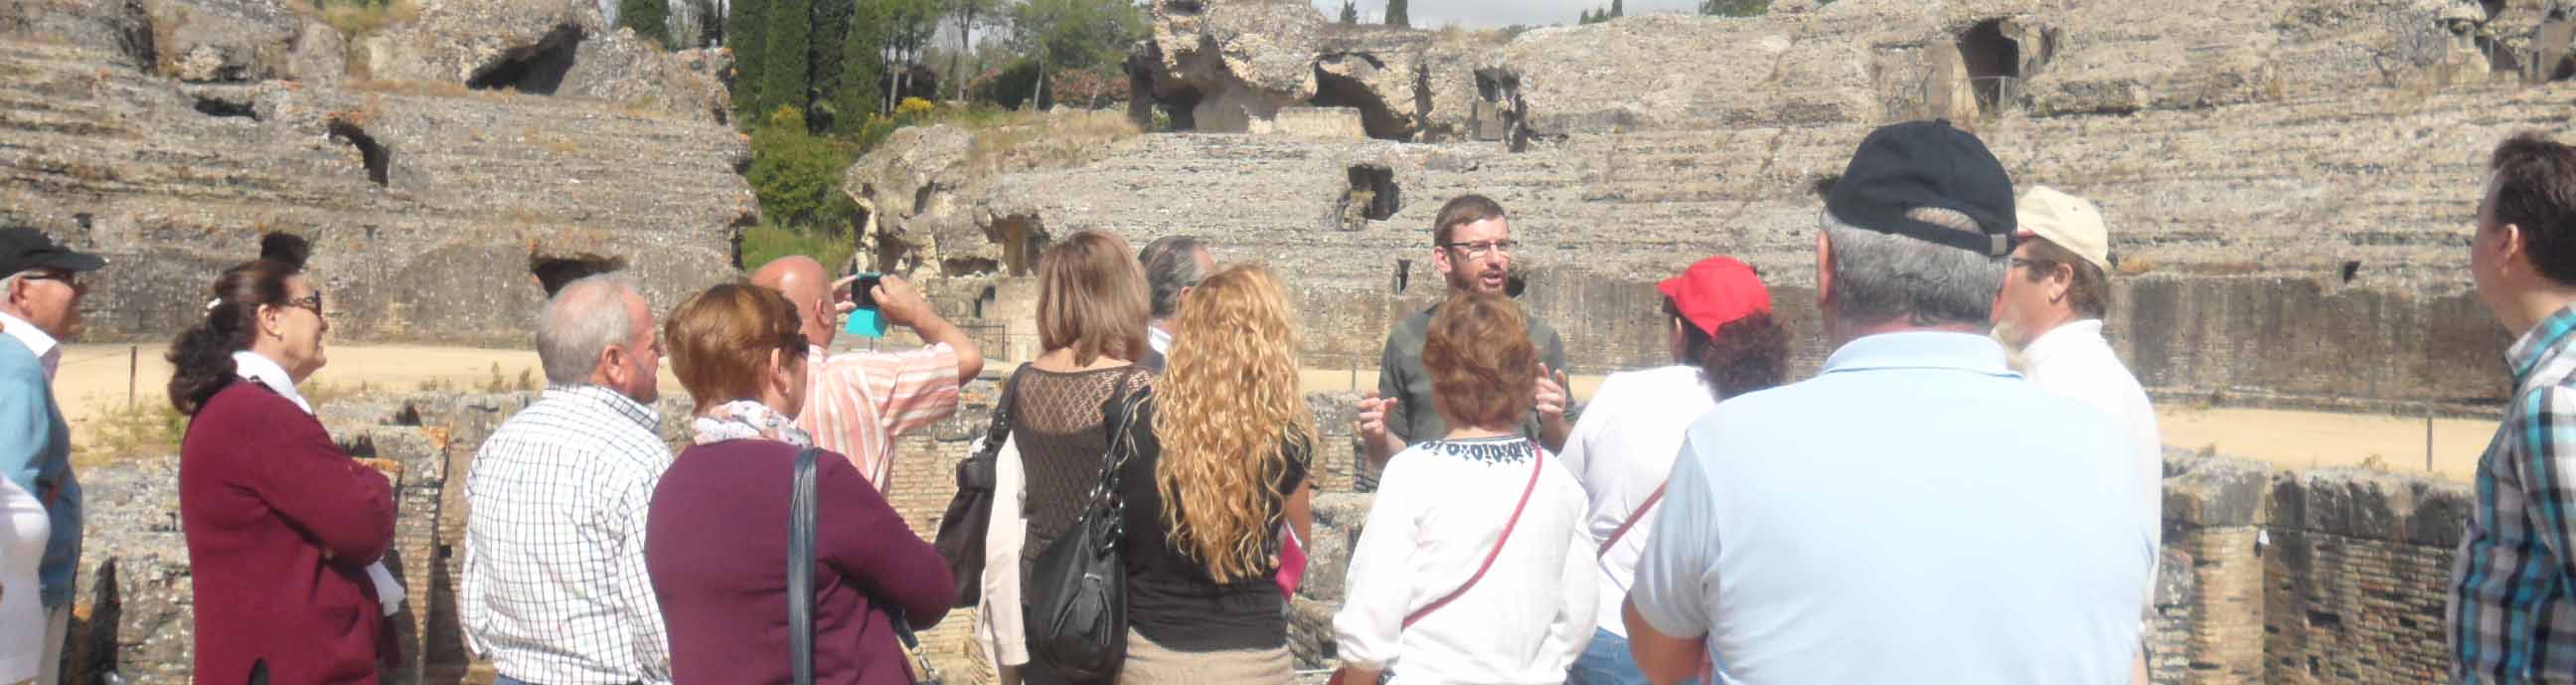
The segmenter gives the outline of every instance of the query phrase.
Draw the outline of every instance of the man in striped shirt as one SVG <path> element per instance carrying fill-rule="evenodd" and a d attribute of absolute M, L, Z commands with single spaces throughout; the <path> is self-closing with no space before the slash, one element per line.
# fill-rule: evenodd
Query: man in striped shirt
<path fill-rule="evenodd" d="M 953 415 L 958 407 L 960 386 L 980 373 L 984 361 L 976 346 L 961 329 L 938 316 L 916 289 L 899 277 L 885 276 L 871 294 L 889 324 L 912 329 L 926 346 L 901 352 L 829 352 L 841 316 L 854 309 L 845 292 L 853 278 L 831 281 L 820 263 L 806 256 L 788 256 L 767 263 L 754 272 L 753 284 L 778 290 L 798 307 L 804 334 L 812 348 L 807 360 L 808 396 L 796 425 L 814 435 L 816 446 L 845 455 L 882 493 L 892 478 L 893 438 Z"/>
<path fill-rule="evenodd" d="M 2576 305 L 2576 149 L 2527 132 L 2505 141 L 2494 151 L 2471 245 L 2471 271 L 2479 297 L 2517 339 L 2506 351 L 2515 386 L 2499 431 L 2482 457 L 2474 481 L 2479 500 L 2464 533 L 2454 571 L 2447 626 L 2455 657 L 2453 680 L 2462 683 L 2576 683 L 2576 585 L 2567 581 L 2576 564 L 2576 473 L 2562 470 L 2576 460 L 2576 432 Z"/>

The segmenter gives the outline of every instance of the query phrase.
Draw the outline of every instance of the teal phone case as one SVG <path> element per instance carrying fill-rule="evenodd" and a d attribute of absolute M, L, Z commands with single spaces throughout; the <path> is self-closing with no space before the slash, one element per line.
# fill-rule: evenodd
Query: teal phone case
<path fill-rule="evenodd" d="M 888 332 L 888 324 L 879 310 L 868 308 L 854 309 L 847 317 L 843 331 L 844 333 L 873 338 L 882 338 Z"/>

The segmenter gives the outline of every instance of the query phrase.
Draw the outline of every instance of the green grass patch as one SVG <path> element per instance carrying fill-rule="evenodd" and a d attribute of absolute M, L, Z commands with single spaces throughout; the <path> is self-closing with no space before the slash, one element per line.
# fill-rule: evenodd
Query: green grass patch
<path fill-rule="evenodd" d="M 810 256 L 825 265 L 827 269 L 836 270 L 856 252 L 855 240 L 846 236 L 831 236 L 819 230 L 794 228 L 765 222 L 744 232 L 742 247 L 743 263 L 748 268 L 755 268 L 777 258 L 792 255 Z"/>

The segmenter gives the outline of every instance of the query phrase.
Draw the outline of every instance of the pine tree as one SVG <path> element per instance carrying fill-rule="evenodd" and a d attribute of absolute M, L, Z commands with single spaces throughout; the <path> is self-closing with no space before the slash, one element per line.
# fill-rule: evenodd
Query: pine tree
<path fill-rule="evenodd" d="M 1387 0 L 1383 24 L 1391 26 L 1406 27 L 1410 26 L 1407 0 Z"/>
<path fill-rule="evenodd" d="M 618 25 L 632 29 L 638 36 L 668 49 L 674 48 L 669 27 L 669 9 L 665 0 L 618 0 Z"/>
<path fill-rule="evenodd" d="M 1609 11 L 1603 20 L 1622 17 L 1624 16 L 1624 9 L 1623 0 L 1612 0 Z"/>
<path fill-rule="evenodd" d="M 1359 17 L 1353 0 L 1345 0 L 1341 8 L 1339 18 L 1340 23 L 1347 25 L 1354 25 L 1358 23 Z"/>
<path fill-rule="evenodd" d="M 757 122 L 767 113 L 762 105 L 767 101 L 762 90 L 766 56 L 767 10 L 772 0 L 730 0 L 724 29 L 725 44 L 732 53 L 735 66 L 735 78 L 733 82 L 733 96 L 742 121 Z"/>
<path fill-rule="evenodd" d="M 809 73 L 812 63 L 810 49 L 812 3 L 795 0 L 775 0 L 768 13 L 769 22 L 763 37 L 762 72 L 760 76 L 758 112 L 764 116 L 781 107 L 793 107 L 801 111 L 810 108 L 812 80 Z"/>

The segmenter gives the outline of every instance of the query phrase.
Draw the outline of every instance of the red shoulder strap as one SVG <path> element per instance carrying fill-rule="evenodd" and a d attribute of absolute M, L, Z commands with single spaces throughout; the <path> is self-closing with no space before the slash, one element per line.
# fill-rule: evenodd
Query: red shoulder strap
<path fill-rule="evenodd" d="M 1446 605 L 1474 586 L 1490 568 L 1507 542 L 1535 488 L 1544 467 L 1545 450 L 1533 447 L 1534 456 L 1532 472 L 1523 494 L 1489 554 L 1474 574 L 1457 589 L 1406 616 L 1402 623 L 1402 627 L 1409 627 Z"/>
<path fill-rule="evenodd" d="M 1606 556 L 1607 552 L 1630 531 L 1633 526 L 1641 520 L 1643 515 L 1657 503 L 1663 495 L 1667 484 L 1661 484 L 1618 526 L 1610 534 L 1601 544 L 1596 553 L 1596 557 Z"/>

